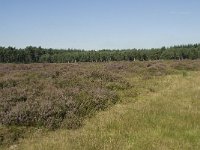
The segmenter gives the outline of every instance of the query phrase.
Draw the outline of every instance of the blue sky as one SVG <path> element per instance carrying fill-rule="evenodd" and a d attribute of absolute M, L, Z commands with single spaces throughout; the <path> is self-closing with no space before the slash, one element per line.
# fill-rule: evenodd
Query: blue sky
<path fill-rule="evenodd" d="M 100 49 L 107 48 L 112 49 L 135 48 L 147 48 L 176 45 L 179 44 L 200 43 L 200 0 L 0 0 L 0 46 L 14 46 L 18 48 L 23 48 L 29 45 L 36 46 L 40 46 L 50 48 L 70 48 L 93 49 Z"/>

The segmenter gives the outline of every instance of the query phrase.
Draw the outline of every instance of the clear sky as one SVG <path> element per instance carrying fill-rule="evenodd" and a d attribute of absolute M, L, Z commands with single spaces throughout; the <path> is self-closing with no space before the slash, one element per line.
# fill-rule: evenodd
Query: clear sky
<path fill-rule="evenodd" d="M 200 0 L 0 0 L 0 46 L 14 46 L 18 48 L 23 48 L 29 45 L 36 46 L 40 46 L 50 48 L 70 48 L 93 49 L 99 49 L 108 48 L 112 49 L 135 48 L 147 48 L 176 45 L 179 44 L 200 43 Z"/>

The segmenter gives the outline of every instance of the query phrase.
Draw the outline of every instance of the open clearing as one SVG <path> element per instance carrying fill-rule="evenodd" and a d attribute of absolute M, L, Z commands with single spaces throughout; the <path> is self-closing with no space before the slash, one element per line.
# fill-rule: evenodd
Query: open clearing
<path fill-rule="evenodd" d="M 107 149 L 119 150 L 124 149 L 194 149 L 200 149 L 200 73 L 197 68 L 193 70 L 186 67 L 178 70 L 176 72 L 163 74 L 161 73 L 148 76 L 137 76 L 132 72 L 128 72 L 126 75 L 126 81 L 132 85 L 135 85 L 128 88 L 116 90 L 120 100 L 115 105 L 97 113 L 89 118 L 84 119 L 83 124 L 80 128 L 70 130 L 61 128 L 54 131 L 43 131 L 42 129 L 38 129 L 33 132 L 29 133 L 27 137 L 19 140 L 16 144 L 9 146 L 9 148 L 23 150 L 33 150 L 76 149 L 87 150 L 100 149 L 98 150 Z M 157 72 L 161 70 L 160 68 Z"/>

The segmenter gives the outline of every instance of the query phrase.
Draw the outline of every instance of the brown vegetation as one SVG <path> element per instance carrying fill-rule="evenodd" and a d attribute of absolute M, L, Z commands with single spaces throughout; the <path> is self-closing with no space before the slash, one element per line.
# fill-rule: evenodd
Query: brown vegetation
<path fill-rule="evenodd" d="M 14 142 L 21 134 L 26 129 L 23 127 L 44 127 L 50 129 L 64 128 L 73 129 L 79 128 L 82 124 L 84 119 L 93 115 L 97 111 L 105 109 L 119 101 L 119 97 L 116 91 L 127 89 L 134 86 L 137 90 L 137 86 L 129 83 L 126 79 L 130 76 L 138 76 L 146 80 L 156 76 L 161 76 L 173 73 L 179 72 L 182 70 L 200 70 L 200 62 L 198 61 L 172 61 L 134 62 L 121 62 L 99 63 L 85 63 L 63 64 L 0 64 L 0 123 L 3 127 L 0 131 L 0 143 L 6 143 L 5 140 L 9 134 L 12 137 Z"/>

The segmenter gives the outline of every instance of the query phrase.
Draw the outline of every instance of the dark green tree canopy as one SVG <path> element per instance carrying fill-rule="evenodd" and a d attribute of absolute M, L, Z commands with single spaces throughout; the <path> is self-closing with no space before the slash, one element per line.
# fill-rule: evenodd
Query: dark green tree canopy
<path fill-rule="evenodd" d="M 196 59 L 200 58 L 200 44 L 189 44 L 187 45 L 179 45 L 168 48 L 164 47 L 156 49 L 136 49 L 114 50 L 101 50 L 97 51 L 93 50 L 88 51 L 77 49 L 53 49 L 49 48 L 49 49 L 38 47 L 29 46 L 23 49 L 18 49 L 14 47 L 8 46 L 10 47 L 0 47 L 0 62 L 3 63 L 39 63 L 44 62 L 55 63 L 78 62 L 94 62 L 117 61 L 133 61 L 138 60 L 142 61 L 153 60 L 168 59 L 166 60 L 173 59 L 177 60 L 188 59 Z"/>

